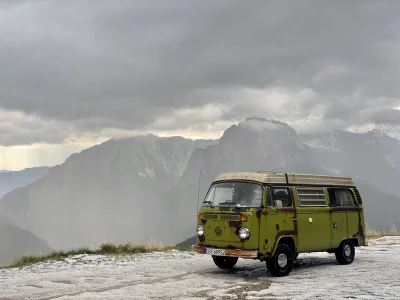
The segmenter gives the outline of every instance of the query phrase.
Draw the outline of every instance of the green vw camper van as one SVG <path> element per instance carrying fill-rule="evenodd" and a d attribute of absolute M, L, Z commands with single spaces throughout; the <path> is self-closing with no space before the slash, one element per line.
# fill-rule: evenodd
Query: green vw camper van
<path fill-rule="evenodd" d="M 352 264 L 355 254 L 355 247 L 367 246 L 362 198 L 351 178 L 345 177 L 271 172 L 239 172 L 235 173 L 225 173 L 218 176 L 211 185 L 197 215 L 197 243 L 192 247 L 195 252 L 211 256 L 215 264 L 220 268 L 226 269 L 233 268 L 240 258 L 264 261 L 269 272 L 274 276 L 286 276 L 291 272 L 294 261 L 300 253 L 323 252 L 334 253 L 339 264 Z"/>

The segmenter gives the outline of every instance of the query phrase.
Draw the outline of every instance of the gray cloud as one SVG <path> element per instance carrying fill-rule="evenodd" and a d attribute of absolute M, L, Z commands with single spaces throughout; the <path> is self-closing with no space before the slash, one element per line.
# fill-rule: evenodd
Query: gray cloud
<path fill-rule="evenodd" d="M 0 146 L 25 145 L 37 143 L 53 143 L 57 144 L 62 143 L 64 139 L 68 138 L 71 128 L 69 128 L 68 124 L 63 124 L 59 122 L 46 120 L 32 116 L 28 116 L 19 112 L 9 112 L 0 110 Z"/>
<path fill-rule="evenodd" d="M 400 125 L 400 110 L 394 109 L 384 109 L 386 110 L 381 110 L 376 112 L 372 117 L 372 121 L 378 124 L 393 124 Z"/>
<path fill-rule="evenodd" d="M 54 1 L 35 1 L 31 0 L 0 7 L 0 107 L 74 124 L 81 131 L 95 131 L 110 127 L 144 130 L 161 130 L 182 129 L 191 126 L 204 127 L 208 123 L 241 119 L 249 115 L 277 118 L 296 123 L 311 118 L 317 123 L 348 125 L 352 122 L 364 122 L 372 112 L 399 106 L 400 90 L 399 86 L 400 28 L 399 3 L 395 1 L 376 2 L 346 1 L 210 1 L 206 2 L 175 0 L 166 2 L 86 0 Z M 209 103 L 213 103 L 212 117 L 206 114 Z M 278 86 L 280 93 L 272 92 Z"/>
<path fill-rule="evenodd" d="M 0 0 L 0 9 L 6 9 L 13 6 L 18 5 L 28 0 Z"/>

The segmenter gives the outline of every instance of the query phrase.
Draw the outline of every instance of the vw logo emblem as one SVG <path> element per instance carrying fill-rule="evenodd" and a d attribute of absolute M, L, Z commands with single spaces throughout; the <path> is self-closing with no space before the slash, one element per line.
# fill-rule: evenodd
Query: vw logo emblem
<path fill-rule="evenodd" d="M 222 231 L 220 227 L 218 226 L 217 226 L 214 231 L 216 232 L 214 233 L 218 236 L 220 236 L 222 233 Z"/>

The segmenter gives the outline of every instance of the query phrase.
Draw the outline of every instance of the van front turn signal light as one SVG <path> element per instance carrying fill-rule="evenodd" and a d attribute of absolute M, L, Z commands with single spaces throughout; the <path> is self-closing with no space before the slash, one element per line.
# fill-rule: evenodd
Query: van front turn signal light
<path fill-rule="evenodd" d="M 245 215 L 241 215 L 240 218 L 240 222 L 247 222 L 247 216 Z"/>

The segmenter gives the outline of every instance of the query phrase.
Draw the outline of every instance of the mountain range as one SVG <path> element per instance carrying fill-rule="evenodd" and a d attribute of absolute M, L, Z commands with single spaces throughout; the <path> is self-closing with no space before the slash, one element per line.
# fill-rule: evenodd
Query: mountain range
<path fill-rule="evenodd" d="M 19 171 L 12 171 L 4 170 L 0 171 L 0 198 L 4 196 L 7 193 L 17 188 L 22 187 L 31 183 L 35 181 L 44 176 L 47 172 L 49 168 L 47 167 L 37 167 L 35 168 L 29 168 Z"/>
<path fill-rule="evenodd" d="M 32 183 L 9 193 L 0 200 L 0 211 L 21 229 L 30 231 L 44 240 L 53 248 L 68 248 L 80 246 L 95 246 L 103 242 L 122 242 L 131 241 L 139 243 L 160 241 L 167 244 L 178 243 L 192 236 L 195 229 L 198 201 L 202 201 L 212 181 L 219 173 L 231 171 L 279 171 L 352 176 L 358 186 L 364 201 L 368 229 L 382 230 L 398 224 L 400 216 L 400 200 L 396 189 L 400 173 L 400 141 L 380 131 L 361 133 L 338 131 L 309 135 L 300 135 L 289 125 L 278 121 L 259 118 L 248 118 L 242 122 L 227 129 L 219 140 L 190 140 L 179 137 L 163 138 L 151 135 L 118 140 L 111 140 L 73 155 L 66 160 L 64 164 L 49 169 L 46 175 Z"/>

